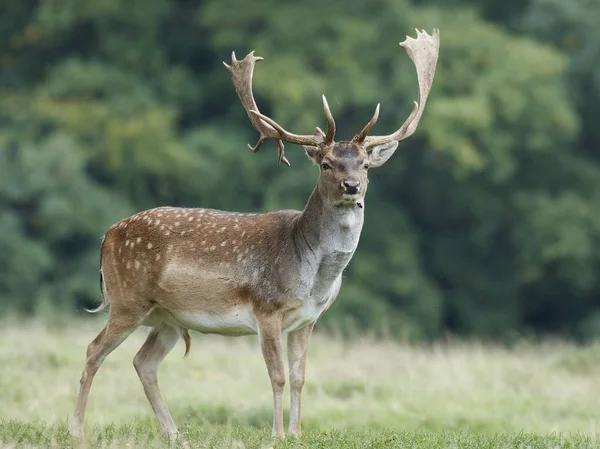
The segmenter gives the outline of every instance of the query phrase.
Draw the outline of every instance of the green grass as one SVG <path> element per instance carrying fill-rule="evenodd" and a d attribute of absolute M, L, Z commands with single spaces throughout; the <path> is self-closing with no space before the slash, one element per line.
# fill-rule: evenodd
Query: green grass
<path fill-rule="evenodd" d="M 290 448 L 388 448 L 392 447 L 429 448 L 585 448 L 598 447 L 598 440 L 587 436 L 537 435 L 528 433 L 508 434 L 487 434 L 479 432 L 457 431 L 399 431 L 387 430 L 383 431 L 365 430 L 309 430 L 300 439 L 292 438 L 277 440 L 270 436 L 267 430 L 248 427 L 213 425 L 185 427 L 176 441 L 169 441 L 160 437 L 148 423 L 141 423 L 119 426 L 110 426 L 95 430 L 85 443 L 73 440 L 67 434 L 65 426 L 49 427 L 42 425 L 35 426 L 14 422 L 6 422 L 0 428 L 0 441 L 11 442 L 4 447 L 40 447 L 48 448 L 79 447 L 122 448 L 129 447 L 157 448 L 161 447 L 184 448 Z"/>
<path fill-rule="evenodd" d="M 65 431 L 74 406 L 86 346 L 103 324 L 96 321 L 77 321 L 52 328 L 38 321 L 21 324 L 0 323 L 0 449 L 15 447 L 91 447 L 114 448 L 128 447 L 237 448 L 365 448 L 404 447 L 427 448 L 490 447 L 548 448 L 600 447 L 596 432 L 600 427 L 600 344 L 580 348 L 563 342 L 525 343 L 509 348 L 493 345 L 456 342 L 425 347 L 366 339 L 350 343 L 322 335 L 316 335 L 310 348 L 303 405 L 303 438 L 280 440 L 270 437 L 272 405 L 270 385 L 260 351 L 254 338 L 229 338 L 194 335 L 191 355 L 184 361 L 182 343 L 166 358 L 159 375 L 163 394 L 179 427 L 181 436 L 173 443 L 162 439 L 131 362 L 146 333 L 140 329 L 106 360 L 93 383 L 86 419 L 87 440 L 81 442 L 70 439 Z"/>

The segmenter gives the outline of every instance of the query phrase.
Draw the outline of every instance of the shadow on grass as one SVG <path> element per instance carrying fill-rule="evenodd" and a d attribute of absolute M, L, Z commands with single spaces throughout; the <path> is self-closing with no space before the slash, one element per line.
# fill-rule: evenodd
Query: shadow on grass
<path fill-rule="evenodd" d="M 251 428 L 260 431 L 271 431 L 273 419 L 273 409 L 270 407 L 234 407 L 223 404 L 211 406 L 202 405 L 204 406 L 195 408 L 190 407 L 173 411 L 173 416 L 179 428 L 192 428 L 218 426 Z M 302 426 L 303 430 L 317 430 L 323 427 L 323 421 L 304 416 L 302 420 Z M 284 410 L 284 426 L 287 430 L 287 425 L 289 418 L 289 410 Z"/>
<path fill-rule="evenodd" d="M 173 410 L 173 414 L 175 421 L 181 425 L 192 426 L 203 426 L 220 425 L 250 427 L 257 429 L 271 428 L 273 416 L 273 410 L 268 407 L 234 407 L 223 404 L 217 405 L 204 405 L 200 408 L 189 407 L 178 410 Z M 283 417 L 287 420 L 287 416 Z"/>

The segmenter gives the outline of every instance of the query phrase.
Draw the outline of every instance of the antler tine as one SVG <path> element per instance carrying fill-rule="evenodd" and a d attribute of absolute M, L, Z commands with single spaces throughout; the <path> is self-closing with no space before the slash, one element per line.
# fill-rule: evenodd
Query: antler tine
<path fill-rule="evenodd" d="M 286 142 L 301 145 L 317 146 L 323 143 L 323 136 L 317 132 L 313 135 L 298 135 L 287 131 L 271 118 L 255 110 L 249 112 L 274 129 L 278 132 L 278 138 Z"/>
<path fill-rule="evenodd" d="M 359 134 L 355 136 L 353 140 L 358 143 L 363 143 L 367 135 L 376 123 L 378 119 L 380 110 L 380 104 L 378 103 L 375 109 L 375 112 L 370 120 Z"/>
<path fill-rule="evenodd" d="M 325 137 L 325 143 L 328 145 L 333 143 L 335 135 L 336 130 L 336 126 L 335 121 L 331 112 L 327 101 L 325 95 L 322 95 L 323 106 L 327 122 L 327 133 Z"/>
<path fill-rule="evenodd" d="M 252 87 L 252 80 L 255 63 L 264 59 L 255 55 L 253 50 L 243 59 L 239 61 L 236 59 L 235 52 L 232 52 L 232 61 L 230 66 L 224 62 L 224 66 L 231 72 L 233 84 L 243 106 L 253 126 L 260 134 L 259 138 L 255 146 L 248 145 L 249 149 L 254 152 L 258 151 L 266 139 L 273 139 L 277 143 L 278 151 L 278 161 L 290 165 L 284 155 L 284 148 L 283 141 L 301 145 L 308 145 L 315 146 L 323 143 L 324 139 L 322 135 L 317 134 L 313 135 L 298 135 L 288 132 L 270 118 L 265 116 L 260 113 L 253 96 Z M 333 132 L 335 132 L 335 124 L 331 116 L 331 122 L 333 122 Z M 328 126 L 330 125 L 328 116 Z M 328 127 L 328 134 L 330 130 Z"/>
<path fill-rule="evenodd" d="M 407 36 L 406 40 L 400 43 L 407 53 L 416 68 L 419 87 L 418 97 L 418 101 L 414 103 L 413 110 L 405 122 L 395 133 L 385 136 L 366 136 L 365 129 L 354 139 L 357 141 L 362 137 L 362 142 L 365 148 L 369 148 L 374 146 L 393 141 L 401 141 L 411 136 L 415 131 L 423 113 L 425 106 L 434 78 L 439 52 L 439 29 L 434 29 L 431 37 L 427 32 L 416 30 L 417 34 L 416 38 Z M 365 128 L 367 132 L 370 130 L 369 123 Z"/>

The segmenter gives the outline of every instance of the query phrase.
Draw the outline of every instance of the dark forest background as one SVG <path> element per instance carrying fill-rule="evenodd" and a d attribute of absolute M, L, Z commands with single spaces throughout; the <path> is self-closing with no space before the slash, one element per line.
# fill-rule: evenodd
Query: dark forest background
<path fill-rule="evenodd" d="M 505 339 L 515 335 L 550 334 L 582 339 L 600 336 L 600 3 L 596 0 L 331 1 L 149 0 L 3 0 L 0 9 L 0 315 L 80 314 L 99 300 L 98 273 L 100 238 L 112 223 L 136 211 L 161 205 L 205 207 L 242 211 L 268 211 L 280 208 L 302 208 L 319 174 L 297 146 L 286 147 L 292 167 L 278 166 L 273 142 L 254 155 L 245 146 L 257 139 L 223 65 L 234 49 L 240 58 L 253 49 L 266 60 L 257 66 L 254 83 L 258 106 L 288 129 L 307 134 L 324 125 L 320 94 L 326 94 L 338 124 L 338 139 L 348 139 L 365 125 L 379 101 L 383 109 L 374 133 L 387 135 L 405 120 L 418 93 L 414 69 L 398 43 L 415 29 L 441 29 L 441 53 L 433 89 L 419 129 L 383 168 L 372 171 L 363 238 L 347 272 L 340 297 L 322 321 L 349 334 L 363 330 L 419 341 L 450 334 Z"/>

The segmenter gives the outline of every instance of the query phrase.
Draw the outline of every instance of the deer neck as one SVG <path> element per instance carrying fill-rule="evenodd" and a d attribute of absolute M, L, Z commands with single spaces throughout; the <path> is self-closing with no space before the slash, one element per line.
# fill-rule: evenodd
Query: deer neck
<path fill-rule="evenodd" d="M 358 244 L 364 220 L 364 209 L 357 206 L 351 207 L 337 207 L 325 202 L 317 188 L 313 192 L 304 210 L 297 220 L 296 225 L 293 230 L 293 239 L 297 256 L 300 264 L 299 274 L 303 277 L 301 282 L 309 296 L 324 297 L 333 289 L 338 288 L 342 272 L 351 259 Z"/>

